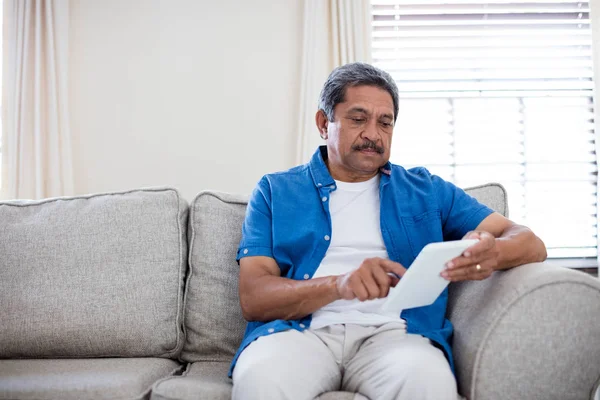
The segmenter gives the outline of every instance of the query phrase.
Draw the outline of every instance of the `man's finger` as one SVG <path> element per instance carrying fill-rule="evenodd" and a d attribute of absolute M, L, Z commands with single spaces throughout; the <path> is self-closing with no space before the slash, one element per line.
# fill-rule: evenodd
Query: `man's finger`
<path fill-rule="evenodd" d="M 479 235 L 479 242 L 469 248 L 462 253 L 467 257 L 473 256 L 484 252 L 490 249 L 494 246 L 494 242 L 495 240 L 494 236 L 487 232 L 481 232 Z"/>
<path fill-rule="evenodd" d="M 462 256 L 467 257 L 471 257 L 480 254 L 484 252 L 490 248 L 490 243 L 481 239 L 479 239 L 479 241 L 465 250 L 462 254 Z"/>
<path fill-rule="evenodd" d="M 482 262 L 486 259 L 486 252 L 481 252 L 483 253 L 474 254 L 468 257 L 462 255 L 455 258 L 446 264 L 446 268 L 449 270 L 459 269 L 469 265 L 475 265 Z"/>
<path fill-rule="evenodd" d="M 379 297 L 380 290 L 378 284 L 373 276 L 372 269 L 366 269 L 361 272 L 360 277 L 362 281 L 363 286 L 367 289 L 368 299 L 374 299 Z"/>
<path fill-rule="evenodd" d="M 488 239 L 480 240 L 480 241 L 467 249 L 459 256 L 446 263 L 446 267 L 449 269 L 459 268 L 465 265 L 474 264 L 482 261 L 486 259 L 486 253 L 494 247 L 494 242 L 492 242 Z M 493 236 L 489 236 L 494 240 Z"/>
<path fill-rule="evenodd" d="M 491 269 L 489 261 L 481 261 L 483 262 L 469 264 L 461 267 L 450 270 L 446 270 L 441 273 L 441 276 L 448 280 L 452 281 L 469 280 L 475 280 L 482 279 L 490 275 Z M 477 268 L 478 265 L 481 268 Z"/>
<path fill-rule="evenodd" d="M 368 292 L 362 281 L 357 279 L 356 281 L 352 282 L 350 287 L 354 294 L 356 298 L 357 298 L 361 301 L 365 301 L 369 298 L 368 293 Z"/>
<path fill-rule="evenodd" d="M 383 297 L 387 296 L 391 282 L 390 276 L 380 266 L 379 268 L 374 268 L 372 272 L 373 272 L 373 276 L 380 289 L 379 297 Z"/>
<path fill-rule="evenodd" d="M 446 270 L 441 273 L 441 276 L 447 280 L 450 281 L 455 282 L 453 281 L 468 280 L 469 278 L 469 270 L 465 267 L 461 268 L 459 268 L 452 270 Z"/>
<path fill-rule="evenodd" d="M 464 268 L 465 274 L 461 276 L 451 277 L 449 281 L 453 282 L 469 280 L 482 280 L 486 278 L 492 274 L 489 271 L 483 267 L 479 270 L 476 269 L 476 266 L 469 268 Z"/>
<path fill-rule="evenodd" d="M 402 264 L 393 261 L 388 259 L 380 259 L 380 264 L 383 269 L 387 272 L 391 272 L 395 274 L 399 277 L 402 277 L 406 271 L 406 268 L 402 266 Z"/>

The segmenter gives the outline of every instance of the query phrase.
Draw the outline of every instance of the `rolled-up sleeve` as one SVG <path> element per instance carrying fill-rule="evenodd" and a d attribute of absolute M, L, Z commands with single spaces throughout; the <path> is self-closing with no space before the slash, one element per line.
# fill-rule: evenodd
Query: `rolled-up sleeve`
<path fill-rule="evenodd" d="M 430 175 L 437 196 L 440 209 L 443 227 L 444 240 L 460 240 L 470 231 L 474 230 L 483 220 L 493 213 L 492 209 L 480 203 L 462 189 L 451 183 L 435 175 Z"/>
<path fill-rule="evenodd" d="M 244 257 L 253 256 L 262 256 L 273 257 L 272 238 L 271 192 L 269 182 L 265 176 L 259 182 L 253 192 L 249 200 L 242 229 L 242 237 L 237 254 L 237 261 Z"/>

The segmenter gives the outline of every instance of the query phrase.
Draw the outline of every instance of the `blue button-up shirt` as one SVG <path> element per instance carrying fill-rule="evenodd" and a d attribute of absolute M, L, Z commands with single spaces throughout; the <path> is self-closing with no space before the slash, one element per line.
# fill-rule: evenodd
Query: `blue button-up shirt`
<path fill-rule="evenodd" d="M 337 187 L 326 166 L 327 150 L 323 145 L 315 153 L 309 163 L 286 171 L 267 175 L 260 180 L 249 201 L 237 259 L 249 256 L 265 256 L 274 258 L 280 268 L 282 277 L 297 280 L 310 279 L 319 267 L 328 249 L 332 232 L 328 198 Z M 400 166 L 388 163 L 381 169 L 380 189 L 380 229 L 390 259 L 409 267 L 423 247 L 429 243 L 460 239 L 468 232 L 475 229 L 493 211 L 473 198 L 451 183 L 431 174 L 424 167 L 407 170 Z M 454 366 L 449 340 L 453 330 L 451 322 L 445 318 L 448 295 L 447 288 L 432 305 L 405 310 L 400 315 L 406 322 L 408 333 L 419 334 L 428 338 L 444 351 L 453 370 Z M 297 320 L 278 320 L 267 322 L 252 321 L 248 323 L 242 343 L 232 362 L 229 375 L 231 375 L 237 359 L 243 350 L 259 337 L 291 329 L 302 331 L 311 325 L 311 315 Z"/>

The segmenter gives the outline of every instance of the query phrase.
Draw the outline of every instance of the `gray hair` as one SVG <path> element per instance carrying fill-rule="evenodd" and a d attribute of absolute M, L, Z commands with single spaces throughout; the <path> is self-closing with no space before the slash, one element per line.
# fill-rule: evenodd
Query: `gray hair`
<path fill-rule="evenodd" d="M 397 119 L 399 108 L 398 101 L 398 89 L 393 79 L 390 74 L 369 64 L 356 62 L 344 65 L 333 70 L 326 81 L 321 92 L 319 102 L 319 109 L 325 113 L 329 121 L 334 121 L 334 110 L 336 105 L 345 101 L 345 94 L 348 87 L 360 86 L 362 85 L 375 86 L 388 92 L 392 97 L 394 108 L 394 120 Z"/>

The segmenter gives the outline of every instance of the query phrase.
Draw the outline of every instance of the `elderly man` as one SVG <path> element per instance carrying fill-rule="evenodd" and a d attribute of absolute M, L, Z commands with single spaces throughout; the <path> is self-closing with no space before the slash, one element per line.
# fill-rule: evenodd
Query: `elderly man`
<path fill-rule="evenodd" d="M 457 399 L 450 340 L 452 324 L 446 318 L 447 290 L 430 306 L 404 310 L 398 317 L 380 312 L 384 299 L 423 247 L 430 242 L 476 238 L 478 242 L 448 264 L 442 275 L 450 281 L 486 279 L 495 271 L 546 259 L 544 243 L 526 227 L 518 225 L 479 203 L 459 188 L 422 168 L 408 169 L 389 163 L 391 143 L 398 110 L 398 90 L 390 75 L 368 64 L 356 63 L 336 68 L 327 79 L 321 93 L 315 124 L 326 145 L 317 150 L 309 163 L 286 171 L 267 175 L 260 180 L 249 201 L 238 257 L 240 268 L 239 292 L 243 315 L 249 321 L 244 339 L 231 367 L 234 399 L 312 399 L 324 392 L 342 390 L 359 393 L 373 400 L 400 399 Z"/>

